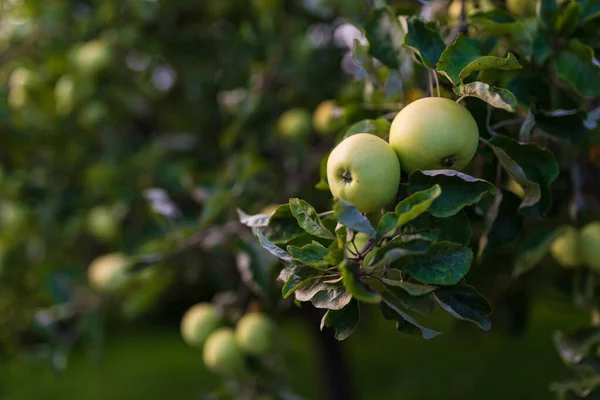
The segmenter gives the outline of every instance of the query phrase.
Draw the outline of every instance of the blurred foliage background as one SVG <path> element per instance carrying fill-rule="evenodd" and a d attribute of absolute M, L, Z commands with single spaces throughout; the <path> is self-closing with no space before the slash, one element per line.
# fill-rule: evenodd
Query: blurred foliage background
<path fill-rule="evenodd" d="M 325 209 L 329 204 L 330 194 L 315 190 L 321 159 L 335 143 L 335 137 L 310 130 L 308 135 L 285 135 L 276 123 L 284 111 L 295 107 L 311 114 L 323 100 L 334 99 L 339 127 L 382 113 L 361 101 L 365 92 L 350 54 L 354 39 L 362 36 L 351 24 L 363 25 L 369 5 L 367 1 L 327 0 L 101 0 L 1 0 L 0 9 L 0 397 L 8 399 L 195 398 L 214 387 L 214 378 L 202 366 L 200 355 L 184 345 L 177 330 L 181 315 L 189 306 L 224 291 L 245 293 L 239 253 L 249 253 L 252 263 L 260 254 L 244 236 L 230 235 L 228 221 L 236 220 L 236 207 L 252 213 L 297 196 Z M 399 336 L 377 316 L 367 316 L 358 333 L 342 345 L 343 361 L 358 399 L 395 398 L 548 398 L 547 384 L 564 371 L 559 358 L 552 350 L 551 331 L 586 325 L 586 315 L 569 308 L 567 296 L 545 287 L 531 291 L 504 281 L 510 270 L 502 271 L 502 259 L 495 268 L 473 271 L 477 279 L 488 283 L 486 295 L 494 301 L 496 330 L 490 335 L 459 324 L 432 343 Z M 286 342 L 286 364 L 294 391 L 308 398 L 321 398 L 322 365 L 319 326 L 297 313 L 279 315 Z M 157 264 L 135 290 L 115 296 L 100 296 L 88 288 L 86 272 L 91 260 L 112 251 L 151 257 L 158 251 L 174 253 Z M 415 78 L 402 89 L 408 98 L 427 86 L 417 71 L 407 71 Z M 422 7 L 418 1 L 390 2 L 400 14 L 418 13 Z M 277 316 L 279 295 L 261 287 L 265 306 Z M 200 246 L 179 247 L 182 241 L 197 239 L 195 232 L 203 232 Z M 438 323 L 448 325 L 452 322 L 440 316 Z"/>

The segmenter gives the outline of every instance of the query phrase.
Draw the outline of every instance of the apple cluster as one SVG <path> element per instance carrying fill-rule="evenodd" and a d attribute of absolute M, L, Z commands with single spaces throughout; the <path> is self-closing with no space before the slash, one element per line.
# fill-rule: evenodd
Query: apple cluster
<path fill-rule="evenodd" d="M 330 154 L 327 163 L 327 178 L 332 194 L 351 203 L 364 213 L 373 212 L 386 206 L 394 200 L 400 183 L 401 170 L 410 173 L 416 170 L 450 169 L 463 170 L 474 156 L 478 146 L 479 134 L 477 123 L 466 108 L 448 98 L 430 97 L 417 100 L 409 104 L 398 113 L 392 122 L 389 134 L 389 143 L 374 134 L 360 133 L 348 137 L 336 146 Z"/>
<path fill-rule="evenodd" d="M 550 247 L 550 251 L 553 257 L 564 267 L 576 267 L 584 265 L 596 271 L 600 271 L 600 220 L 586 225 L 580 230 L 571 226 L 566 226 L 561 228 L 561 233 L 555 238 Z"/>
<path fill-rule="evenodd" d="M 206 367 L 213 372 L 226 376 L 240 377 L 246 375 L 246 356 L 263 356 L 273 349 L 277 330 L 276 325 L 271 318 L 261 312 L 250 312 L 241 317 L 234 328 L 225 325 L 225 319 L 211 303 L 198 303 L 186 311 L 181 322 L 181 334 L 185 343 L 192 347 L 203 350 L 203 360 Z"/>

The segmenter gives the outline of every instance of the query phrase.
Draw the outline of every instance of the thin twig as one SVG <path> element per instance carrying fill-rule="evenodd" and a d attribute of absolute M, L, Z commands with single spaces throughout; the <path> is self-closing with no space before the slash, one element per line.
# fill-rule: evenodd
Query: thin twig
<path fill-rule="evenodd" d="M 435 82 L 437 94 L 437 97 L 441 97 L 440 88 L 439 78 L 438 78 L 436 70 L 432 69 L 431 72 L 433 76 Z"/>

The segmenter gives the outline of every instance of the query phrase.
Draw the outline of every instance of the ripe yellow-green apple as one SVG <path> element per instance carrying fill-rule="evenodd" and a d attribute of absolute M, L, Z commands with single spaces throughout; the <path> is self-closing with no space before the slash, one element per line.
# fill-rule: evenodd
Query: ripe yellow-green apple
<path fill-rule="evenodd" d="M 117 292 L 122 290 L 128 286 L 133 280 L 132 276 L 127 271 L 131 261 L 123 254 L 119 253 L 111 253 L 95 258 L 90 264 L 88 268 L 88 283 L 95 289 L 102 292 Z"/>
<path fill-rule="evenodd" d="M 364 248 L 371 237 L 367 234 L 362 232 L 355 232 L 354 237 L 354 246 L 351 241 L 347 241 L 345 251 L 347 257 L 354 257 L 357 249 L 359 251 Z"/>
<path fill-rule="evenodd" d="M 560 264 L 565 267 L 574 267 L 581 264 L 579 244 L 579 233 L 577 229 L 571 226 L 565 226 L 557 238 L 551 243 L 550 250 L 551 254 L 558 262 Z"/>
<path fill-rule="evenodd" d="M 245 315 L 238 321 L 235 332 L 236 339 L 239 346 L 245 351 L 250 354 L 257 355 L 263 354 L 273 348 L 275 341 L 275 337 L 277 330 L 276 324 L 272 321 L 270 317 L 260 312 L 252 312 Z"/>
<path fill-rule="evenodd" d="M 579 242 L 581 259 L 584 264 L 595 270 L 600 271 L 600 221 L 596 221 L 586 225 L 581 229 L 580 236 L 580 244 Z"/>
<path fill-rule="evenodd" d="M 211 371 L 228 376 L 236 376 L 243 375 L 245 371 L 245 366 L 244 353 L 237 343 L 233 330 L 229 328 L 221 328 L 209 335 L 204 344 L 203 349 L 203 360 L 206 367 Z"/>
<path fill-rule="evenodd" d="M 89 41 L 83 44 L 76 49 L 74 55 L 74 62 L 79 71 L 86 73 L 96 73 L 108 67 L 112 61 L 112 51 L 110 45 L 105 40 L 98 38 Z"/>
<path fill-rule="evenodd" d="M 353 204 L 360 211 L 364 213 L 372 212 L 386 206 L 395 198 L 400 182 L 400 169 L 401 165 L 392 147 L 384 140 L 374 135 L 366 133 L 361 133 L 350 136 L 337 145 L 330 154 L 327 163 L 327 176 L 330 189 L 333 196 L 341 198 Z"/>
<path fill-rule="evenodd" d="M 506 5 L 508 10 L 513 14 L 520 17 L 531 16 L 535 14 L 536 10 L 536 1 L 532 0 L 506 0 Z"/>
<path fill-rule="evenodd" d="M 301 140 L 308 137 L 312 128 L 312 123 L 311 114 L 307 110 L 300 108 L 293 108 L 283 113 L 279 118 L 277 122 L 277 131 L 281 137 L 287 140 Z"/>
<path fill-rule="evenodd" d="M 475 154 L 478 145 L 479 135 L 477 123 L 467 109 L 452 100 L 436 97 L 429 97 L 420 99 L 404 107 L 393 120 L 390 131 L 390 144 L 396 152 L 403 170 L 410 173 L 416 170 L 450 169 L 461 170 L 469 163 Z"/>
<path fill-rule="evenodd" d="M 182 337 L 185 343 L 192 347 L 201 349 L 204 343 L 211 333 L 218 329 L 222 323 L 222 318 L 217 312 L 212 304 L 208 303 L 200 303 L 193 306 L 187 310 L 182 319 L 180 328 Z"/>
<path fill-rule="evenodd" d="M 320 134 L 326 135 L 334 133 L 337 130 L 341 128 L 344 111 L 334 100 L 325 100 L 318 105 L 314 111 L 312 120 L 315 131 Z"/>

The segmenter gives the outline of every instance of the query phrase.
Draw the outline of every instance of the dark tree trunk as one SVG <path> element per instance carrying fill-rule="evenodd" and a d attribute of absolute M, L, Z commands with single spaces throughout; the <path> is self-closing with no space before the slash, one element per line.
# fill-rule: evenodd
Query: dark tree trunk
<path fill-rule="evenodd" d="M 325 400 L 352 400 L 354 397 L 351 390 L 351 381 L 342 349 L 341 343 L 335 339 L 331 330 L 326 328 L 321 332 L 317 330 L 324 310 L 319 310 L 309 305 L 305 306 L 298 310 L 311 326 L 315 328 L 315 343 L 318 354 L 317 361 L 318 359 L 319 377 L 321 378 L 320 387 L 320 394 L 319 398 Z"/>

